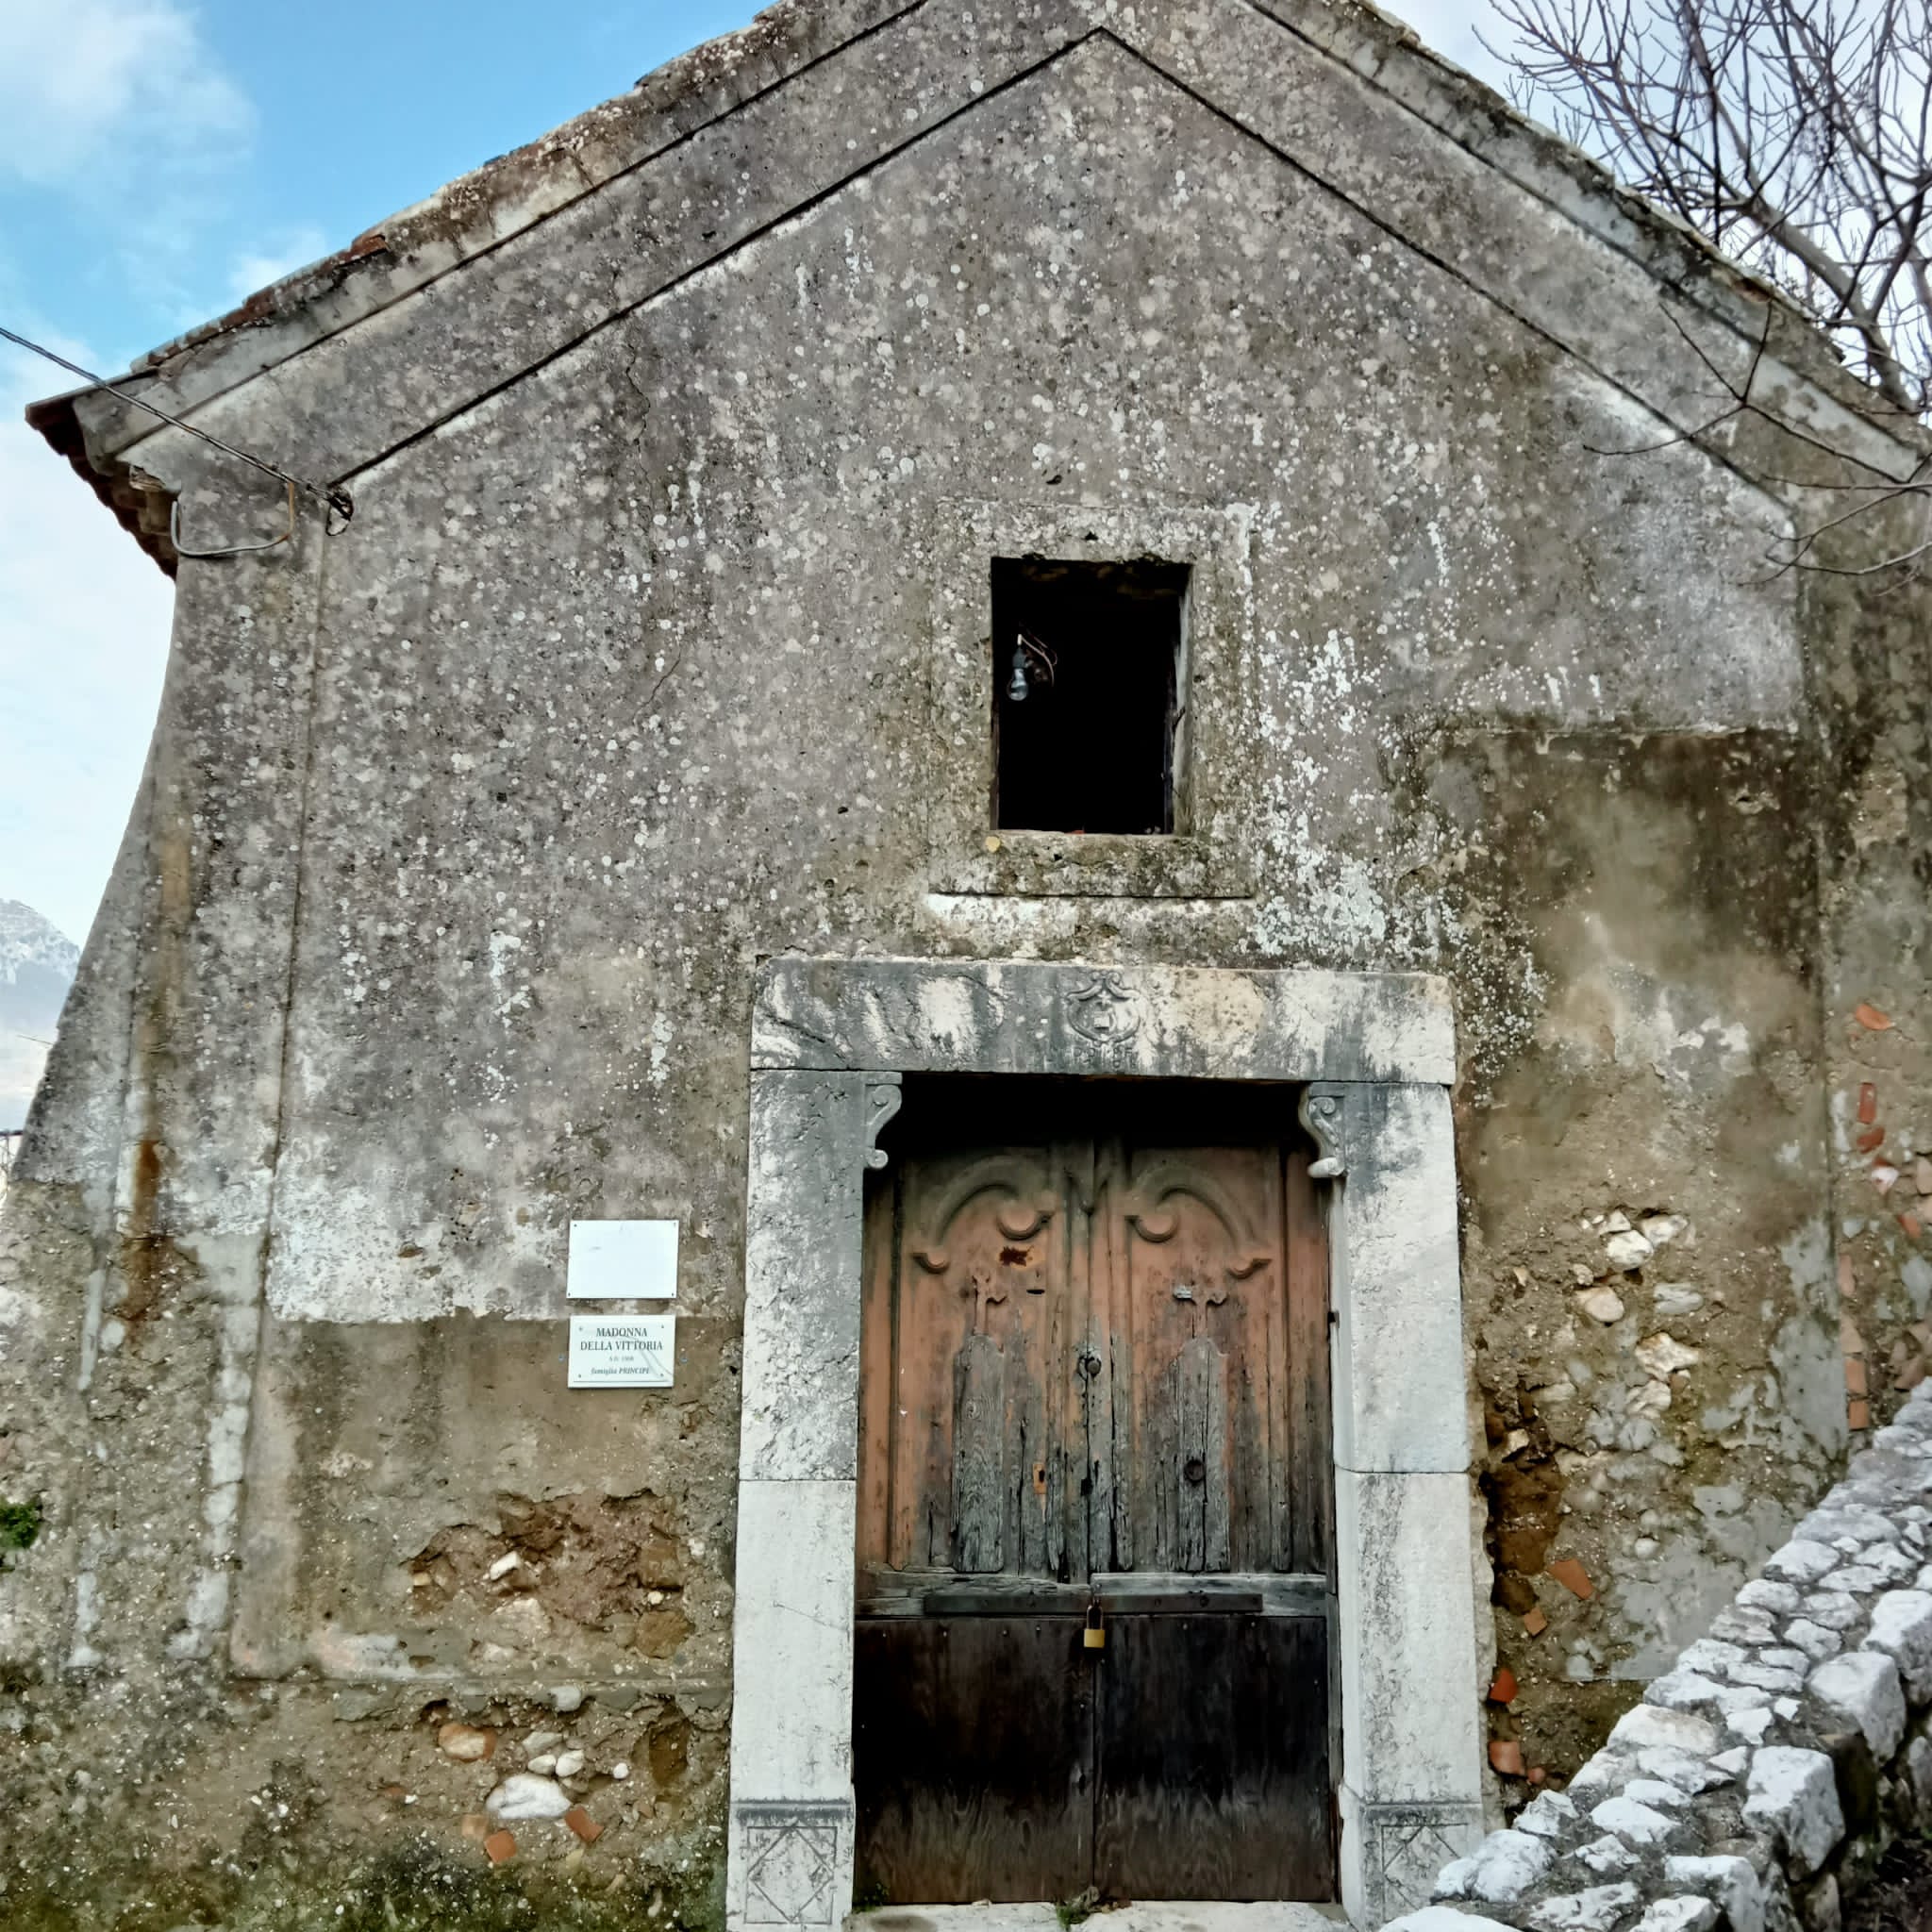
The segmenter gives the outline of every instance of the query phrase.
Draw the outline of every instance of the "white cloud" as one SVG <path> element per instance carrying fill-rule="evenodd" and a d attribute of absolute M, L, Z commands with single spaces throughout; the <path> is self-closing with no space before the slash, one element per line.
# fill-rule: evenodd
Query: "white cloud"
<path fill-rule="evenodd" d="M 233 155 L 252 135 L 255 115 L 249 102 L 222 72 L 203 42 L 193 15 L 170 0 L 9 0 L 0 8 L 0 169 L 29 184 L 86 190 L 92 174 L 121 181 L 134 173 Z"/>
<path fill-rule="evenodd" d="M 311 224 L 291 229 L 260 251 L 246 251 L 233 258 L 228 278 L 230 293 L 239 301 L 275 283 L 291 272 L 320 258 L 329 252 L 329 244 L 323 231 Z"/>
<path fill-rule="evenodd" d="M 78 476 L 20 418 L 25 402 L 68 384 L 59 372 L 8 348 L 0 348 L 0 898 L 23 899 L 77 941 L 85 936 L 107 879 L 141 776 L 166 661 L 173 604 L 172 586 Z M 84 344 L 42 335 L 49 346 L 88 366 L 95 366 Z"/>

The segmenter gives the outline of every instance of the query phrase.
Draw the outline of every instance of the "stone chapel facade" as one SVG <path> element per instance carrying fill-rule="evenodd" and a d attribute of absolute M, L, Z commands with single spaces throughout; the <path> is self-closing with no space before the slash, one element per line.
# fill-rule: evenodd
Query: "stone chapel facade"
<path fill-rule="evenodd" d="M 353 501 L 346 523 L 101 390 L 38 406 L 34 422 L 177 582 L 173 658 L 147 774 L 0 1220 L 1 1493 L 41 1512 L 0 1583 L 10 1908 L 114 1915 L 147 1894 L 220 1912 L 495 1912 L 570 1890 L 577 1924 L 834 1927 L 852 1904 L 1107 1896 L 1326 1900 L 1378 1926 L 1539 1781 L 1557 1787 L 1802 1515 L 1931 1354 L 1932 1087 L 1926 1070 L 1927 636 L 1924 587 L 1881 569 L 1909 540 L 1907 501 L 1780 563 L 1857 480 L 1910 477 L 1924 459 L 1794 314 L 1370 8 L 1306 0 L 794 0 L 145 359 L 123 388 Z M 572 1224 L 676 1224 L 675 1298 L 570 1299 Z M 675 1315 L 668 1387 L 569 1387 L 569 1317 Z"/>

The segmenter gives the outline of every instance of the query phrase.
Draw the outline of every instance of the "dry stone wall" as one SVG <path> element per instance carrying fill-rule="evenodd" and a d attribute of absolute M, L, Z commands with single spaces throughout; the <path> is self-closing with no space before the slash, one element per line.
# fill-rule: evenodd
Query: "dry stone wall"
<path fill-rule="evenodd" d="M 1471 1855 L 1442 1870 L 1432 1905 L 1394 1921 L 1385 1932 L 1477 1932 L 1484 1927 L 1574 1932 L 1835 1932 L 1894 1838 L 1932 1833 L 1932 1385 L 1923 1384 L 1838 1484 L 1714 1622 L 1709 1635 L 1688 1647 L 1562 1791 L 1545 1790 Z"/>

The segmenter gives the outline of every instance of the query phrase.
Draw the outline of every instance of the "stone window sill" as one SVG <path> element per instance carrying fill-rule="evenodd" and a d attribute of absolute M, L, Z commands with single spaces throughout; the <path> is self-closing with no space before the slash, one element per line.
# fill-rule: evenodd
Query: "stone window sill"
<path fill-rule="evenodd" d="M 1243 856 L 1229 853 L 1223 841 L 1183 835 L 1082 834 L 1013 830 L 987 834 L 980 851 L 941 866 L 936 890 L 958 895 L 1240 898 L 1254 894 L 1254 871 Z"/>

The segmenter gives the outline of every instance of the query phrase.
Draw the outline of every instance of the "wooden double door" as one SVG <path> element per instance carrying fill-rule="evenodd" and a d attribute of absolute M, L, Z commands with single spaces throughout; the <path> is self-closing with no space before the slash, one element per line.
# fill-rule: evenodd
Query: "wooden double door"
<path fill-rule="evenodd" d="M 908 1903 L 1102 1897 L 1329 1899 L 1334 1893 L 1331 1533 L 1326 1251 L 1291 1089 L 1008 1079 L 907 1082 L 905 1103 L 866 1204 L 854 1741 L 860 1895 Z"/>

